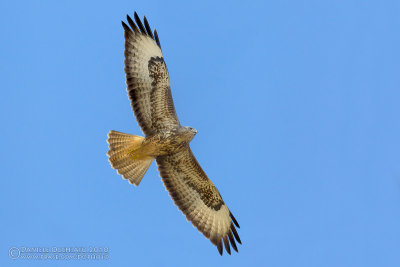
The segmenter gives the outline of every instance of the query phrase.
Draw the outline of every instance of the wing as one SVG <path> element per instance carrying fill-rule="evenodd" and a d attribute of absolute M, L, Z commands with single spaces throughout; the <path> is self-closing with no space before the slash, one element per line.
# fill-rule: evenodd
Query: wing
<path fill-rule="evenodd" d="M 180 126 L 175 110 L 171 93 L 168 71 L 162 55 L 160 43 L 155 29 L 153 34 L 146 18 L 144 16 L 144 26 L 135 11 L 134 17 L 136 22 L 136 25 L 128 15 L 127 20 L 130 27 L 123 22 L 125 41 L 125 66 L 127 89 L 135 115 L 140 126 L 145 135 L 150 135 L 165 130 Z"/>
<path fill-rule="evenodd" d="M 207 176 L 200 166 L 189 147 L 187 149 L 175 154 L 157 157 L 156 159 L 159 171 L 165 186 L 178 208 L 185 214 L 186 218 L 218 248 L 220 254 L 222 255 L 222 240 L 224 243 L 226 251 L 230 254 L 230 244 L 237 251 L 235 239 L 241 244 L 241 242 L 236 230 L 234 224 L 239 228 L 239 225 L 225 204 L 217 189 Z"/>

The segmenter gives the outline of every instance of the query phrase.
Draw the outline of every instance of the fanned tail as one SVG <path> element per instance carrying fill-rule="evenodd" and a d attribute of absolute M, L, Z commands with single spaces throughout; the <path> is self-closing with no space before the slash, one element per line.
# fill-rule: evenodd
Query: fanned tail
<path fill-rule="evenodd" d="M 143 177 L 147 171 L 151 164 L 154 158 L 149 156 L 143 155 L 139 156 L 134 154 L 141 146 L 143 141 L 145 138 L 140 136 L 132 135 L 116 131 L 110 131 L 108 135 L 107 141 L 109 145 L 109 150 L 107 154 L 112 167 L 117 170 L 117 173 L 123 176 L 124 179 L 128 179 L 130 183 L 135 185 L 139 185 Z"/>

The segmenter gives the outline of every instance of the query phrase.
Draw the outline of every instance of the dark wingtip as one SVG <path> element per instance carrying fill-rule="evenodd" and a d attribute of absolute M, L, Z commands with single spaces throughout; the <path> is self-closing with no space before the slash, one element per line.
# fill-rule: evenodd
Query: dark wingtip
<path fill-rule="evenodd" d="M 230 211 L 230 216 L 235 225 L 239 228 L 240 228 L 240 227 L 237 221 L 231 212 Z"/>
<path fill-rule="evenodd" d="M 134 31 L 135 32 L 139 33 L 139 31 L 136 25 L 133 21 L 129 15 L 127 15 L 127 20 L 129 24 Z"/>
<path fill-rule="evenodd" d="M 231 224 L 231 229 L 233 234 L 235 238 L 239 244 L 242 244 L 239 236 L 233 224 Z"/>
<path fill-rule="evenodd" d="M 151 28 L 145 16 L 144 15 L 144 19 L 143 19 L 146 30 L 148 35 L 154 40 L 154 38 L 153 34 L 151 30 Z"/>
<path fill-rule="evenodd" d="M 136 11 L 135 10 L 134 15 L 135 21 L 137 16 L 138 18 L 138 15 Z"/>
<path fill-rule="evenodd" d="M 222 242 L 220 238 L 217 242 L 217 247 L 220 255 L 222 256 L 223 254 Z"/>
<path fill-rule="evenodd" d="M 159 39 L 158 34 L 155 28 L 154 33 L 155 40 L 157 44 L 160 48 L 161 50 L 161 47 Z"/>
<path fill-rule="evenodd" d="M 139 28 L 141 32 L 141 33 L 146 34 L 147 34 L 145 29 L 139 17 L 136 12 L 134 14 L 134 18 L 136 22 L 136 23 Z"/>
<path fill-rule="evenodd" d="M 238 252 L 237 246 L 235 242 L 235 239 L 234 239 L 231 231 L 229 231 L 228 236 L 233 249 L 237 252 Z"/>
<path fill-rule="evenodd" d="M 123 27 L 125 31 L 131 31 L 129 27 L 126 25 L 124 21 L 121 21 Z"/>
<path fill-rule="evenodd" d="M 143 18 L 144 26 L 137 13 L 138 12 L 134 12 L 134 17 L 135 23 L 129 15 L 127 15 L 127 21 L 130 27 L 129 27 L 123 22 L 122 21 L 123 28 L 124 26 L 125 31 L 132 31 L 136 33 L 141 33 L 146 35 L 150 37 L 154 40 L 155 40 L 161 50 L 161 46 L 158 35 L 156 30 L 154 30 L 154 36 L 153 34 L 149 23 L 146 17 Z"/>
<path fill-rule="evenodd" d="M 223 239 L 225 248 L 228 254 L 231 255 L 230 245 L 229 244 L 228 237 L 226 236 L 225 235 Z"/>

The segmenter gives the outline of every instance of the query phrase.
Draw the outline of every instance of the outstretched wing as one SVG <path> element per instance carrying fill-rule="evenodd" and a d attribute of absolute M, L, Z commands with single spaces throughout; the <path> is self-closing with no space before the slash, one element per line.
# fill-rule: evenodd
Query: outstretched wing
<path fill-rule="evenodd" d="M 128 15 L 127 20 L 130 27 L 123 22 L 125 41 L 125 66 L 127 89 L 135 115 L 140 126 L 145 135 L 150 135 L 161 131 L 170 129 L 180 125 L 179 121 L 176 114 L 170 89 L 170 82 L 167 68 L 163 58 L 157 32 L 154 29 L 154 36 L 146 18 L 144 16 L 144 26 L 135 11 L 134 17 L 136 22 L 136 25 Z"/>
<path fill-rule="evenodd" d="M 230 245 L 237 251 L 235 239 L 241 244 L 241 242 L 234 225 L 239 226 L 237 222 L 222 199 L 217 189 L 207 176 L 200 166 L 189 147 L 187 149 L 172 155 L 160 156 L 156 158 L 158 168 L 164 184 L 178 208 L 185 214 L 186 218 L 218 248 L 220 254 L 222 255 L 222 240 L 224 243 L 226 251 L 230 254 Z"/>

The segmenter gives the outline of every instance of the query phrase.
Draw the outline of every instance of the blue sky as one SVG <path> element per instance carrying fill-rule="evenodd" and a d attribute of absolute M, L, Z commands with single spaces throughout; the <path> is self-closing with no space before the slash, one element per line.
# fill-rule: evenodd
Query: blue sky
<path fill-rule="evenodd" d="M 0 4 L 1 58 L 0 72 L 2 84 L 1 110 L 2 140 L 0 193 L 1 217 L 0 266 L 63 266 L 72 264 L 78 266 L 250 266 L 400 266 L 400 126 L 399 122 L 400 108 L 400 5 L 398 1 L 347 1 L 214 2 L 132 1 L 4 1 Z M 182 124 L 196 128 L 198 132 L 191 146 L 200 164 L 215 184 L 241 225 L 239 233 L 243 242 L 238 254 L 220 257 L 216 248 L 189 223 L 173 203 L 163 186 L 155 165 L 151 167 L 138 188 L 132 186 L 118 176 L 107 161 L 106 135 L 110 129 L 141 135 L 127 97 L 123 68 L 123 31 L 120 21 L 136 10 L 140 16 L 146 15 L 152 27 L 157 28 L 170 75 L 175 106 Z M 12 260 L 7 255 L 10 247 L 46 247 L 101 246 L 110 248 L 110 259 L 99 261 L 64 261 Z"/>

